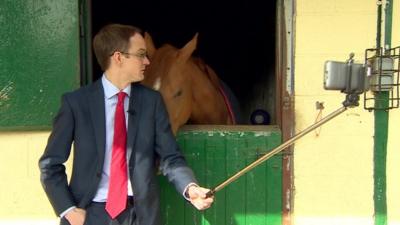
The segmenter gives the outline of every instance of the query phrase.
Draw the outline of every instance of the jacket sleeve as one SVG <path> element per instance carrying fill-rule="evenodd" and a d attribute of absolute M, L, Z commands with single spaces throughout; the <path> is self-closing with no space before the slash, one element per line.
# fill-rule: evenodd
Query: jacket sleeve
<path fill-rule="evenodd" d="M 68 185 L 67 177 L 64 164 L 68 159 L 70 154 L 72 141 L 74 136 L 74 117 L 69 103 L 68 102 L 67 95 L 63 95 L 60 109 L 53 122 L 53 129 L 49 137 L 44 153 L 39 160 L 40 177 L 41 183 L 54 210 L 57 215 L 60 215 L 61 213 L 75 204 L 74 200 L 69 190 Z"/>
<path fill-rule="evenodd" d="M 188 184 L 193 183 L 197 183 L 194 175 L 191 169 L 187 165 L 183 155 L 180 151 L 179 147 L 173 134 L 171 128 L 167 111 L 162 98 L 159 93 L 156 102 L 155 113 L 156 117 L 155 122 L 155 129 L 156 134 L 155 143 L 155 149 L 157 153 L 160 157 L 160 167 L 162 172 L 167 178 L 169 182 L 173 183 L 176 189 L 179 193 L 183 193 Z"/>

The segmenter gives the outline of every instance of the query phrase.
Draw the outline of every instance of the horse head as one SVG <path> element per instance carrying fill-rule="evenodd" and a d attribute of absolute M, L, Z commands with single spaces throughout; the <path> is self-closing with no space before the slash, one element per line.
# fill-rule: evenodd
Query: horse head
<path fill-rule="evenodd" d="M 191 40 L 180 49 L 178 49 L 166 43 L 161 47 L 157 49 L 154 44 L 150 35 L 145 33 L 145 40 L 149 58 L 151 62 L 145 72 L 145 78 L 141 83 L 160 92 L 165 102 L 171 124 L 172 129 L 175 135 L 180 126 L 181 126 L 189 121 L 196 124 L 231 124 L 224 102 L 224 98 L 219 91 L 219 79 L 213 70 L 199 59 L 192 56 L 192 54 L 196 48 L 198 35 L 196 33 Z"/>

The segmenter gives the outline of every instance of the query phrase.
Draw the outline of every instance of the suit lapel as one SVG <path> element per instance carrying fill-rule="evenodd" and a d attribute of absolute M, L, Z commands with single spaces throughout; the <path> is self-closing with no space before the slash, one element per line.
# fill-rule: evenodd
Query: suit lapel
<path fill-rule="evenodd" d="M 102 84 L 100 79 L 94 83 L 90 90 L 89 95 L 89 105 L 92 123 L 94 130 L 96 142 L 97 150 L 99 158 L 99 165 L 102 166 L 104 161 L 106 135 L 105 130 L 105 120 L 106 122 L 105 113 L 105 109 L 104 92 Z"/>
<path fill-rule="evenodd" d="M 130 159 L 131 163 L 131 160 L 134 155 L 134 145 L 136 138 L 138 128 L 138 124 L 142 107 L 142 93 L 143 92 L 139 91 L 140 87 L 138 84 L 132 84 L 131 89 L 131 93 L 128 112 L 129 114 L 128 122 L 127 147 L 129 152 L 129 149 L 132 153 Z"/>

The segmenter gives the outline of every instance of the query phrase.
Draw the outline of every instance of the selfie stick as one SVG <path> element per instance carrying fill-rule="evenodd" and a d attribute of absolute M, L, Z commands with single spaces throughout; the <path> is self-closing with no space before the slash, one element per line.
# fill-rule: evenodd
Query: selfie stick
<path fill-rule="evenodd" d="M 345 103 L 343 101 L 343 106 L 309 127 L 294 136 L 293 137 L 277 147 L 261 157 L 246 167 L 229 178 L 228 179 L 209 191 L 205 196 L 210 197 L 222 189 L 226 186 L 234 181 L 260 164 L 278 153 L 282 151 L 291 145 L 296 141 L 305 135 L 314 130 L 345 111 L 350 107 L 358 106 L 358 102 L 359 98 L 358 94 L 347 94 Z"/>
<path fill-rule="evenodd" d="M 282 151 L 299 139 L 305 135 L 319 127 L 337 116 L 345 111 L 350 107 L 355 107 L 359 105 L 359 95 L 363 91 L 356 90 L 350 91 L 349 87 L 351 87 L 351 73 L 350 71 L 347 87 L 344 91 L 347 95 L 346 94 L 346 99 L 343 103 L 342 102 L 343 106 L 317 122 L 307 128 L 294 136 L 285 142 L 269 152 L 258 159 L 220 184 L 206 193 L 206 196 L 209 197 L 213 196 L 216 192 L 220 190 L 254 168 L 263 162 L 267 160 L 278 153 Z M 351 55 L 349 62 L 351 65 L 353 55 Z"/>

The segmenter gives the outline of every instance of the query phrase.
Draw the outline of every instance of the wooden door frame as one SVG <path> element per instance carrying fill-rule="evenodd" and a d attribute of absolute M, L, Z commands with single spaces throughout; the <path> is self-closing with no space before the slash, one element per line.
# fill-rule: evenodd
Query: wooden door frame
<path fill-rule="evenodd" d="M 276 118 L 277 124 L 280 128 L 282 133 L 282 143 L 294 136 L 294 127 L 295 123 L 294 110 L 294 45 L 294 35 L 293 31 L 295 6 L 294 0 L 277 0 L 276 40 L 276 113 Z M 292 225 L 293 197 L 293 146 L 289 146 L 283 153 L 282 162 L 282 225 Z"/>
<path fill-rule="evenodd" d="M 80 50 L 80 73 L 81 71 L 80 82 L 81 86 L 89 84 L 93 82 L 93 72 L 92 68 L 93 64 L 92 51 L 92 13 L 91 9 L 92 5 L 92 0 L 79 0 L 79 16 Z"/>

